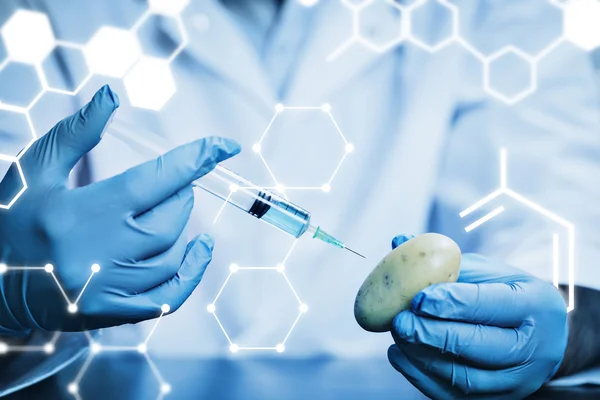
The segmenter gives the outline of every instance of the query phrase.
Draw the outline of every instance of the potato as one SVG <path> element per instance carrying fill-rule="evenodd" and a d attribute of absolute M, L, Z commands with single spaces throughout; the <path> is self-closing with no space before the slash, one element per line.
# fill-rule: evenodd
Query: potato
<path fill-rule="evenodd" d="M 458 279 L 461 256 L 460 248 L 453 240 L 443 235 L 432 233 L 426 233 L 409 240 L 387 254 L 368 276 L 357 293 L 354 308 L 355 319 L 363 329 L 373 332 L 382 332 L 389 331 L 394 317 L 403 310 L 408 309 L 414 296 L 429 285 L 445 282 L 454 282 Z"/>

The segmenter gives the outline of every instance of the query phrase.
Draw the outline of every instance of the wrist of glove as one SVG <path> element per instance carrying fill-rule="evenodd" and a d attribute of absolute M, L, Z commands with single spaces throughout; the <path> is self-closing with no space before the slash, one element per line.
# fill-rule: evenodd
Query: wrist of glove
<path fill-rule="evenodd" d="M 551 285 L 520 270 L 475 254 L 463 254 L 458 282 L 432 285 L 415 296 L 409 309 L 398 314 L 394 320 L 392 334 L 395 344 L 388 349 L 388 357 L 391 364 L 422 392 L 433 399 L 479 398 L 484 399 L 514 399 L 523 398 L 534 392 L 557 372 L 566 349 L 568 334 L 566 305 L 558 290 Z"/>

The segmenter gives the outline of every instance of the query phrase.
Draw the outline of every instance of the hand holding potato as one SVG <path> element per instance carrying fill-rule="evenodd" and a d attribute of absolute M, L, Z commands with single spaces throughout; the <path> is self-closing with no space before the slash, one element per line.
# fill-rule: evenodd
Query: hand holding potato
<path fill-rule="evenodd" d="M 393 321 L 392 335 L 396 344 L 388 349 L 389 362 L 424 394 L 434 399 L 520 399 L 532 393 L 553 376 L 560 364 L 566 347 L 568 334 L 565 303 L 558 291 L 550 284 L 527 274 L 520 270 L 475 254 L 465 254 L 462 259 L 458 282 L 435 284 L 424 289 L 413 298 L 410 309 L 400 312 Z"/>

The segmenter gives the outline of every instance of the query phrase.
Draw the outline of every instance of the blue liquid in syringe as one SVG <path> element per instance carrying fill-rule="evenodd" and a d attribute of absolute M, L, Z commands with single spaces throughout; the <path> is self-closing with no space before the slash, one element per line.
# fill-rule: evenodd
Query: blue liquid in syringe
<path fill-rule="evenodd" d="M 268 195 L 260 192 L 258 196 L 266 200 L 267 202 L 262 201 L 257 199 L 248 212 L 252 215 L 276 227 L 297 238 L 306 232 L 310 225 L 310 213 L 294 206 L 289 203 L 273 199 Z M 268 202 L 276 205 L 274 208 Z"/>

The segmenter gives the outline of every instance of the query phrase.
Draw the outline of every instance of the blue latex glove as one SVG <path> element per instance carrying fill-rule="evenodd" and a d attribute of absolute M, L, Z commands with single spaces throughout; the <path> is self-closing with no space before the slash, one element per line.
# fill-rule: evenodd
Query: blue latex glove
<path fill-rule="evenodd" d="M 566 305 L 558 291 L 550 284 L 527 274 L 520 270 L 475 254 L 463 254 L 458 282 L 432 285 L 415 296 L 410 309 L 399 313 L 393 323 L 392 335 L 396 343 L 389 348 L 388 357 L 394 368 L 403 374 L 414 386 L 433 399 L 520 399 L 534 392 L 555 373 L 559 366 L 566 348 L 568 335 Z M 394 239 L 392 246 L 396 247 L 409 237 L 401 236 Z"/>
<path fill-rule="evenodd" d="M 212 255 L 213 241 L 208 235 L 201 235 L 188 243 L 184 230 L 192 209 L 194 196 L 191 182 L 209 172 L 220 162 L 238 153 L 241 147 L 234 141 L 217 137 L 205 138 L 177 148 L 157 159 L 140 165 L 112 178 L 75 189 L 67 188 L 68 175 L 79 159 L 98 144 L 107 123 L 119 104 L 118 97 L 106 86 L 98 91 L 90 102 L 75 114 L 61 121 L 26 152 L 21 161 L 29 188 L 9 210 L 0 210 L 0 261 L 10 266 L 43 266 L 47 263 L 53 264 L 55 273 L 72 302 L 79 294 L 90 275 L 92 265 L 97 262 L 102 269 L 91 280 L 78 305 L 78 314 L 69 314 L 67 305 L 51 275 L 43 271 L 10 271 L 0 276 L 0 334 L 17 335 L 32 329 L 71 331 L 101 328 L 153 318 L 161 314 L 161 304 L 168 304 L 173 311 L 180 307 L 200 281 Z M 5 198 L 20 186 L 17 171 L 13 166 L 0 184 L 0 197 Z"/>

